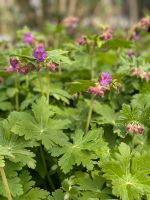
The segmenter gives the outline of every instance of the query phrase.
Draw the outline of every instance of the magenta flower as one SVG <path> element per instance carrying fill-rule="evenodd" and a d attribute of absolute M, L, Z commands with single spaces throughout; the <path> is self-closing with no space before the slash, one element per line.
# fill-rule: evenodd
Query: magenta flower
<path fill-rule="evenodd" d="M 131 57 L 135 55 L 135 52 L 131 49 L 129 49 L 127 53 L 129 57 Z"/>
<path fill-rule="evenodd" d="M 11 57 L 10 58 L 10 62 L 12 69 L 12 71 L 16 71 L 17 69 L 18 67 L 19 69 L 20 61 L 18 59 Z"/>
<path fill-rule="evenodd" d="M 78 40 L 77 38 L 77 43 L 80 45 L 82 45 L 86 43 L 86 36 L 84 36 L 80 37 Z"/>
<path fill-rule="evenodd" d="M 33 54 L 35 58 L 36 58 L 38 62 L 40 62 L 44 61 L 44 60 L 47 56 L 47 52 L 46 52 L 43 44 L 39 44 L 37 48 L 35 49 Z"/>
<path fill-rule="evenodd" d="M 102 72 L 100 78 L 100 84 L 103 85 L 107 85 L 112 82 L 112 78 L 109 72 Z"/>
<path fill-rule="evenodd" d="M 25 34 L 24 32 L 23 41 L 25 43 L 29 43 L 30 44 L 35 40 L 35 36 L 30 32 L 26 32 Z"/>

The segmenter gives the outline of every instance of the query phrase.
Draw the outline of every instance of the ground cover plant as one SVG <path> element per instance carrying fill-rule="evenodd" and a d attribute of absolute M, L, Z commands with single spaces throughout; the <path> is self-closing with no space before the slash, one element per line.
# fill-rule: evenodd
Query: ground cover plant
<path fill-rule="evenodd" d="M 135 200 L 150 200 L 150 153 L 149 149 L 150 117 L 150 49 L 149 45 L 150 39 L 149 33 L 150 23 L 150 17 L 143 18 L 127 31 L 113 30 L 107 26 L 102 26 L 97 30 L 87 33 L 87 29 L 81 33 L 79 19 L 75 17 L 68 17 L 60 24 L 53 24 L 47 23 L 43 32 L 34 32 L 26 27 L 17 32 L 15 41 L 11 44 L 4 41 L 0 43 L 0 148 L 0 200 L 101 200 L 108 199 Z"/>

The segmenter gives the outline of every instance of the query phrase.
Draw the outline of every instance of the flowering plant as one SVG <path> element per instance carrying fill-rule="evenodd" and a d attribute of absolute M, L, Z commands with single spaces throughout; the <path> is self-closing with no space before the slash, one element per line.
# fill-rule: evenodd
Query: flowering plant
<path fill-rule="evenodd" d="M 112 28 L 103 28 L 100 32 L 99 30 L 92 35 L 88 33 L 80 33 L 79 18 L 69 17 L 62 22 L 61 27 L 57 25 L 53 26 L 53 30 L 49 29 L 42 34 L 25 29 L 18 31 L 16 42 L 10 49 L 8 45 L 1 45 L 0 54 L 0 127 L 0 200 L 87 200 L 110 199 L 133 200 L 150 200 L 150 154 L 149 147 L 150 117 L 150 70 L 149 47 L 150 38 L 148 37 L 149 17 L 144 18 L 137 23 L 126 33 L 121 34 L 117 30 L 112 32 Z"/>

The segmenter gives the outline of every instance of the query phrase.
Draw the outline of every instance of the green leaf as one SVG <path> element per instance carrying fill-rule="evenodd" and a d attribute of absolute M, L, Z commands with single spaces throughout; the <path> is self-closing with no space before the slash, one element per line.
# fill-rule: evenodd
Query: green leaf
<path fill-rule="evenodd" d="M 67 129 L 70 122 L 69 120 L 66 120 L 50 118 L 53 114 L 50 110 L 49 104 L 47 102 L 45 97 L 41 97 L 32 107 L 32 114 L 31 114 L 24 112 L 16 113 L 16 115 L 17 119 L 15 124 L 12 128 L 12 131 L 20 136 L 24 136 L 26 140 L 32 140 L 41 141 L 44 146 L 48 149 L 49 149 L 55 144 L 62 145 L 67 142 L 68 138 L 63 132 L 63 129 Z"/>
<path fill-rule="evenodd" d="M 11 132 L 12 125 L 13 126 L 16 122 L 15 113 L 11 113 L 13 114 L 8 117 L 8 120 L 3 120 L 0 124 L 0 155 L 5 157 L 14 162 L 20 162 L 24 165 L 28 165 L 28 167 L 35 168 L 35 160 L 33 159 L 34 155 L 34 153 L 27 149 L 26 148 L 30 146 L 30 142 L 25 141 L 23 138 L 16 135 Z"/>
<path fill-rule="evenodd" d="M 94 101 L 93 108 L 94 112 L 95 112 L 100 115 L 102 116 L 96 118 L 97 123 L 100 124 L 110 124 L 114 125 L 115 123 L 116 114 L 112 108 L 106 104 L 103 104 L 97 101 L 95 103 Z"/>
<path fill-rule="evenodd" d="M 49 193 L 45 190 L 41 189 L 37 187 L 35 187 L 35 182 L 32 180 L 30 179 L 32 178 L 29 173 L 28 171 L 23 171 L 20 175 L 21 183 L 23 187 L 23 193 L 24 191 L 23 195 L 20 196 L 15 199 L 16 200 L 40 200 L 44 199 L 44 200 L 48 198 Z"/>
<path fill-rule="evenodd" d="M 80 186 L 79 187 L 78 190 L 80 191 L 81 195 L 80 199 L 83 200 L 91 199 L 95 198 L 100 199 L 108 199 L 110 198 L 109 194 L 111 194 L 111 190 L 107 188 L 104 187 L 105 181 L 105 179 L 100 175 L 96 175 L 91 178 L 89 174 L 88 173 L 78 172 L 75 176 L 75 184 Z"/>
<path fill-rule="evenodd" d="M 60 189 L 56 189 L 58 190 L 54 190 L 56 191 L 52 193 L 52 196 L 49 196 L 48 200 L 64 200 L 64 194 L 62 190 Z"/>
<path fill-rule="evenodd" d="M 18 172 L 16 172 L 22 168 L 20 165 L 10 162 L 9 163 L 7 160 L 6 165 L 4 168 L 8 182 L 11 193 L 13 197 L 15 197 L 19 195 L 22 195 L 23 193 L 23 189 L 21 184 L 20 179 L 18 176 Z M 2 180 L 0 176 L 0 195 L 2 195 L 6 197 L 7 197 L 7 196 Z"/>
<path fill-rule="evenodd" d="M 11 102 L 8 101 L 8 96 L 3 92 L 1 92 L 0 101 L 0 110 L 6 111 L 7 110 L 11 110 L 13 107 L 11 103 Z"/>
<path fill-rule="evenodd" d="M 150 167 L 149 169 L 150 163 L 150 153 L 148 152 L 138 153 L 134 152 L 134 154 L 130 152 L 130 147 L 124 143 L 121 143 L 119 147 L 119 153 L 116 153 L 114 158 L 104 164 L 103 164 L 102 168 L 105 173 L 104 176 L 106 179 L 111 180 L 112 184 L 112 193 L 123 200 L 141 200 L 144 195 L 150 194 Z"/>
<path fill-rule="evenodd" d="M 95 129 L 91 131 L 89 131 L 84 137 L 84 132 L 81 130 L 77 130 L 75 133 L 75 134 L 72 139 L 74 139 L 73 140 L 72 144 L 71 142 L 66 143 L 64 146 L 60 147 L 53 147 L 52 151 L 51 149 L 52 156 L 61 156 L 59 159 L 59 165 L 65 174 L 66 173 L 67 173 L 74 167 L 72 166 L 76 164 L 78 166 L 81 164 L 85 167 L 90 170 L 93 168 L 94 164 L 94 159 L 103 155 L 103 159 L 105 156 L 106 158 L 108 154 L 109 153 L 104 150 L 103 152 L 103 146 L 104 142 L 102 138 L 100 136 L 101 130 L 99 129 Z"/>
<path fill-rule="evenodd" d="M 50 95 L 54 97 L 55 99 L 60 100 L 66 103 L 67 104 L 69 104 L 69 99 L 72 97 L 68 94 L 69 93 L 61 89 L 56 88 L 52 88 L 50 92 Z"/>
<path fill-rule="evenodd" d="M 132 44 L 132 42 L 128 40 L 126 40 L 123 38 L 115 38 L 113 39 L 109 41 L 108 41 L 102 45 L 102 48 L 106 47 L 110 49 L 125 48 L 130 48 Z"/>
<path fill-rule="evenodd" d="M 95 83 L 93 81 L 85 80 L 79 80 L 74 82 L 73 82 L 69 84 L 69 90 L 71 94 L 77 93 L 78 92 L 87 91 L 90 86 L 94 86 Z"/>
<path fill-rule="evenodd" d="M 4 158 L 5 157 L 0 155 L 0 167 L 4 167 L 5 165 Z"/>
<path fill-rule="evenodd" d="M 52 60 L 54 62 L 58 63 L 62 63 L 71 64 L 71 60 L 69 58 L 66 54 L 69 52 L 67 51 L 62 50 L 60 49 L 56 49 L 58 50 L 47 51 L 48 55 L 48 59 Z"/>

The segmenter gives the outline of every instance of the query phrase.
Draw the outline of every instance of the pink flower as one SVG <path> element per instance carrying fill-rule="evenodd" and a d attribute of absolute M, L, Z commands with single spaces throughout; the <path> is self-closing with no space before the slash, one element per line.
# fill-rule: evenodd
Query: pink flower
<path fill-rule="evenodd" d="M 144 133 L 144 129 L 145 129 L 143 124 L 138 123 L 140 122 L 134 121 L 129 123 L 128 123 L 126 127 L 127 132 L 130 133 L 143 134 Z"/>
<path fill-rule="evenodd" d="M 108 28 L 102 33 L 101 38 L 104 40 L 108 40 L 112 39 L 113 33 L 113 31 L 109 28 Z"/>
<path fill-rule="evenodd" d="M 150 26 L 150 18 L 146 17 L 144 17 L 139 21 L 141 22 L 139 22 L 142 27 L 149 26 Z"/>
<path fill-rule="evenodd" d="M 105 93 L 106 88 L 102 86 L 98 83 L 96 83 L 95 86 L 89 87 L 88 92 L 94 94 L 101 96 L 104 96 L 104 91 Z"/>
<path fill-rule="evenodd" d="M 51 71 L 55 71 L 56 69 L 56 68 L 60 65 L 54 62 L 50 61 L 51 62 L 46 63 L 46 67 Z"/>
<path fill-rule="evenodd" d="M 131 49 L 129 49 L 127 53 L 129 57 L 136 55 L 135 54 L 135 52 Z"/>
<path fill-rule="evenodd" d="M 25 34 L 24 32 L 23 41 L 25 43 L 29 43 L 30 44 L 35 40 L 35 36 L 30 32 L 26 32 Z"/>
<path fill-rule="evenodd" d="M 7 72 L 10 72 L 15 71 L 13 67 L 12 66 L 8 66 L 3 69 Z"/>
<path fill-rule="evenodd" d="M 139 34 L 135 32 L 134 34 L 133 32 L 133 35 L 131 37 L 132 40 L 138 41 L 140 39 L 140 35 Z"/>
<path fill-rule="evenodd" d="M 133 76 L 137 76 L 146 81 L 148 81 L 150 78 L 150 72 L 145 72 L 143 68 L 141 67 L 136 68 L 138 67 L 132 67 L 130 71 L 131 71 L 131 75 Z"/>
<path fill-rule="evenodd" d="M 71 31 L 72 33 L 73 29 L 75 29 L 79 21 L 79 18 L 78 17 L 70 16 L 68 17 L 67 17 L 63 20 L 64 24 L 70 33 Z"/>
<path fill-rule="evenodd" d="M 86 43 L 86 36 L 81 36 L 83 37 L 78 38 L 77 43 L 80 45 L 82 45 Z"/>

